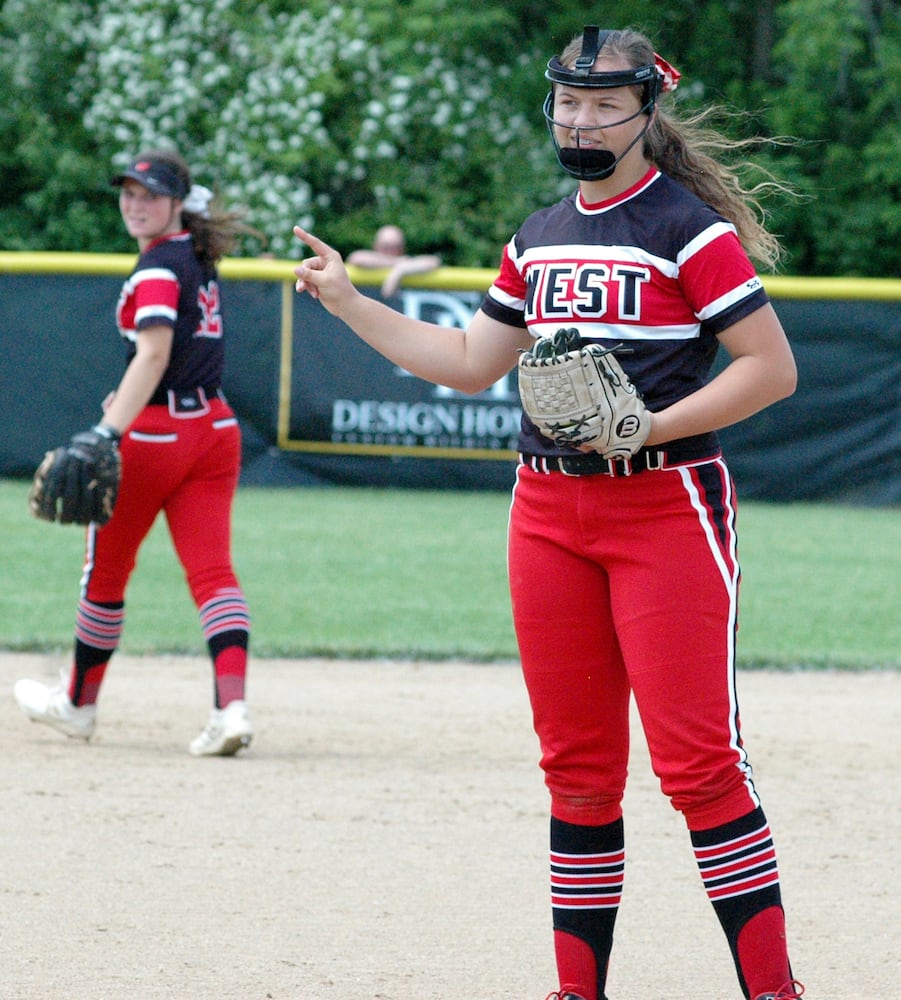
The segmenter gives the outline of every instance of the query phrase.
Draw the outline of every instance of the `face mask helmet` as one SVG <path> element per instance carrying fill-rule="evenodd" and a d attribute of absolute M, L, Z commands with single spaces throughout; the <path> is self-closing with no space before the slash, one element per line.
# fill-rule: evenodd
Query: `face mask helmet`
<path fill-rule="evenodd" d="M 581 180 L 596 181 L 611 176 L 619 162 L 644 135 L 650 125 L 652 113 L 660 90 L 660 82 L 657 65 L 653 63 L 630 69 L 601 72 L 591 72 L 597 57 L 611 33 L 594 25 L 586 25 L 583 31 L 581 52 L 572 67 L 564 66 L 556 56 L 548 62 L 545 76 L 553 85 L 545 100 L 543 110 L 558 161 L 566 172 Z M 577 140 L 575 147 L 561 147 L 555 133 L 555 126 L 571 129 L 573 127 L 554 121 L 554 88 L 557 84 L 575 88 L 610 88 L 628 86 L 642 86 L 641 110 L 613 125 L 623 124 L 640 115 L 648 117 L 645 126 L 619 157 L 607 149 L 583 149 L 578 140 L 582 132 L 594 132 L 606 126 L 595 126 L 586 129 L 576 128 Z"/>

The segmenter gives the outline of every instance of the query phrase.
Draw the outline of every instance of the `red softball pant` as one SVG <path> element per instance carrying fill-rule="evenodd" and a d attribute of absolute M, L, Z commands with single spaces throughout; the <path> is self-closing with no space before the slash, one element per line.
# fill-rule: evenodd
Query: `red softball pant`
<path fill-rule="evenodd" d="M 740 736 L 734 664 L 739 569 L 737 559 L 733 486 L 726 464 L 718 457 L 699 464 L 669 467 L 622 478 L 538 473 L 523 465 L 518 469 L 509 526 L 508 565 L 514 622 L 554 817 L 574 824 L 603 825 L 618 819 L 627 778 L 630 694 L 634 696 L 660 786 L 693 831 L 738 819 L 759 805 Z"/>
<path fill-rule="evenodd" d="M 121 439 L 122 479 L 113 517 L 102 529 L 89 531 L 83 591 L 87 599 L 97 603 L 122 601 L 141 546 L 159 513 L 164 510 L 169 531 L 195 603 L 200 607 L 222 589 L 239 587 L 231 562 L 231 509 L 240 471 L 241 449 L 240 429 L 230 407 L 219 398 L 210 399 L 208 412 L 198 415 L 171 414 L 166 406 L 147 406 Z"/>

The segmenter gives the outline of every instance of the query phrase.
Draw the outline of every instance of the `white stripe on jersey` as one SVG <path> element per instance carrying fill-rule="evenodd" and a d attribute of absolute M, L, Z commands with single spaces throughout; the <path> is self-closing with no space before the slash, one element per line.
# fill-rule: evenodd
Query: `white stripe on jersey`
<path fill-rule="evenodd" d="M 503 306 L 520 311 L 524 311 L 525 305 L 525 299 L 513 296 L 495 285 L 490 288 L 491 297 Z"/>
<path fill-rule="evenodd" d="M 135 319 L 136 327 L 140 325 L 141 320 L 149 316 L 153 316 L 171 320 L 174 325 L 176 319 L 178 315 L 178 310 L 165 307 L 159 304 L 154 304 L 151 306 L 136 310 Z"/>
<path fill-rule="evenodd" d="M 700 334 L 700 323 L 652 327 L 639 324 L 624 324 L 571 320 L 566 320 L 565 326 L 578 328 L 581 338 L 626 341 L 680 341 L 696 339 Z M 536 337 L 551 336 L 560 328 L 561 321 L 531 321 L 527 329 Z"/>
<path fill-rule="evenodd" d="M 139 282 L 155 279 L 177 281 L 177 275 L 169 268 L 152 267 L 143 269 L 136 272 L 132 277 L 132 281 Z"/>
<path fill-rule="evenodd" d="M 676 262 L 679 267 L 683 266 L 690 258 L 723 235 L 736 233 L 735 227 L 731 224 L 724 222 L 718 222 L 708 227 L 687 243 L 683 249 L 678 254 Z"/>
<path fill-rule="evenodd" d="M 715 316 L 730 306 L 744 299 L 752 292 L 762 287 L 762 283 L 759 278 L 755 277 L 730 290 L 712 302 L 698 314 L 700 319 L 704 320 L 711 316 Z"/>
<path fill-rule="evenodd" d="M 526 267 L 533 262 L 543 263 L 556 262 L 570 264 L 591 262 L 636 264 L 654 269 L 666 277 L 674 280 L 678 278 L 678 268 L 677 263 L 653 254 L 638 246 L 592 244 L 588 245 L 572 244 L 564 244 L 547 247 L 543 246 L 527 248 L 520 257 L 515 257 L 515 248 L 510 249 L 510 258 Z"/>
<path fill-rule="evenodd" d="M 167 268 L 155 268 L 147 268 L 137 271 L 128 278 L 125 284 L 128 291 L 132 291 L 140 284 L 146 281 L 153 280 L 171 281 L 177 283 L 178 279 L 176 274 L 171 270 Z"/>

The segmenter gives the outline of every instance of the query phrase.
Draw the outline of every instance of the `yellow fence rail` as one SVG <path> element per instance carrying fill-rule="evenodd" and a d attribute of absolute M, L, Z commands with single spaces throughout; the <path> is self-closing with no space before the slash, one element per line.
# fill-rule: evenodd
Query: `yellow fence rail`
<path fill-rule="evenodd" d="M 777 275 L 761 277 L 769 295 L 777 299 L 901 301 L 901 278 L 807 277 Z M 58 252 L 0 251 L 0 273 L 104 275 L 127 275 L 137 259 L 135 254 L 91 254 Z M 406 286 L 444 289 L 458 291 L 486 291 L 498 273 L 494 269 L 443 267 L 424 275 L 411 276 L 403 280 Z M 296 260 L 257 258 L 225 258 L 220 264 L 220 274 L 227 279 L 293 282 Z M 357 284 L 380 285 L 386 272 L 349 267 L 350 276 Z"/>

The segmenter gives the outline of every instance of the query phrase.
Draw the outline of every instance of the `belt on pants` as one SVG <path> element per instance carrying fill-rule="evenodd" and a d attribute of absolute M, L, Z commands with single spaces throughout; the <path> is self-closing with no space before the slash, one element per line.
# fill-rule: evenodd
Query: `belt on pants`
<path fill-rule="evenodd" d="M 564 475 L 573 476 L 605 475 L 613 477 L 625 477 L 642 472 L 659 470 L 663 468 L 668 457 L 665 450 L 641 450 L 630 459 L 607 459 L 595 452 L 550 456 L 520 453 L 520 460 L 523 464 L 540 473 L 560 472 Z"/>
<path fill-rule="evenodd" d="M 167 406 L 173 415 L 202 415 L 209 412 L 209 402 L 213 399 L 225 399 L 219 385 L 201 386 L 185 389 L 157 389 L 147 404 Z"/>

